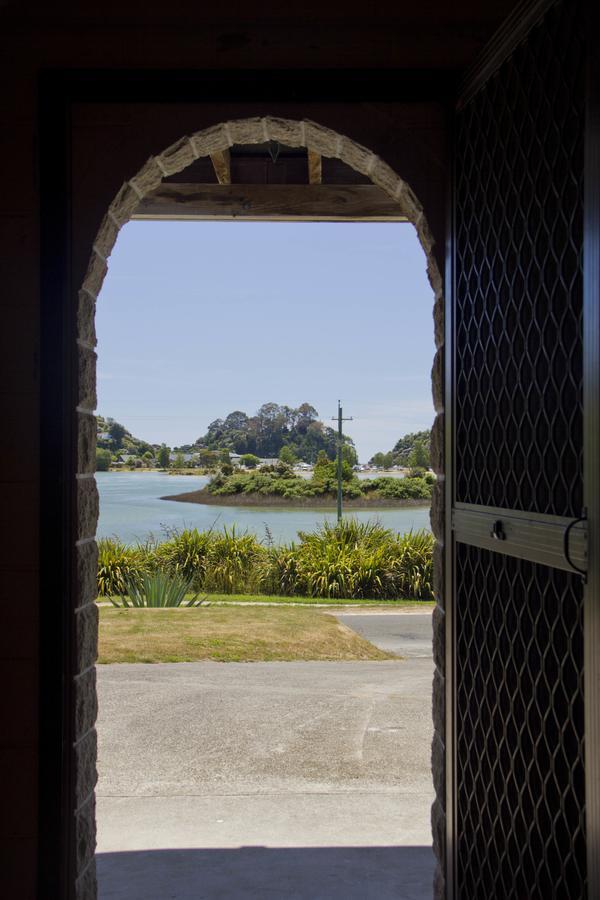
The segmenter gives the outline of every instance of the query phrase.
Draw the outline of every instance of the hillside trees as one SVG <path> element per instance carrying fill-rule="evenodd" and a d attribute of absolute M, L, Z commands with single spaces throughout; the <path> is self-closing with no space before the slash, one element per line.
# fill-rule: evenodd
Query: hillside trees
<path fill-rule="evenodd" d="M 320 450 L 324 450 L 331 459 L 335 457 L 337 442 L 336 432 L 319 421 L 317 410 L 306 402 L 295 408 L 270 402 L 262 405 L 252 417 L 237 409 L 224 419 L 215 419 L 208 427 L 206 434 L 198 439 L 195 446 L 209 450 L 225 449 L 241 454 L 251 453 L 262 458 L 277 458 L 283 447 L 288 447 L 296 458 L 310 463 L 314 462 Z M 353 443 L 350 438 L 344 437 L 345 443 L 354 450 Z"/>
<path fill-rule="evenodd" d="M 394 465 L 419 469 L 428 469 L 430 465 L 430 449 L 431 431 L 428 429 L 407 434 L 398 439 L 392 450 L 386 453 L 378 452 L 371 458 L 370 464 L 384 468 L 390 468 Z"/>
<path fill-rule="evenodd" d="M 157 457 L 158 463 L 161 468 L 165 469 L 169 468 L 170 462 L 170 452 L 168 447 L 163 443 L 158 451 Z"/>

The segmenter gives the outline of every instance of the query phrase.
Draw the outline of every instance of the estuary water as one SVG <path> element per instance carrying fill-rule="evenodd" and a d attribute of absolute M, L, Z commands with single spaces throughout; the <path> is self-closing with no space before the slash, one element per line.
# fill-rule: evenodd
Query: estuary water
<path fill-rule="evenodd" d="M 194 491 L 204 486 L 209 479 L 205 476 L 179 476 L 147 471 L 143 472 L 99 472 L 96 476 L 100 498 L 100 513 L 97 533 L 98 537 L 117 537 L 125 543 L 143 542 L 149 538 L 166 539 L 168 529 L 196 528 L 200 530 L 235 526 L 238 531 L 251 531 L 264 540 L 268 529 L 275 543 L 284 543 L 296 540 L 298 531 L 310 531 L 325 520 L 335 522 L 335 511 L 310 510 L 304 508 L 240 507 L 193 504 L 160 500 L 161 496 Z M 378 521 L 385 527 L 400 533 L 412 530 L 429 529 L 429 507 L 412 507 L 396 509 L 350 510 L 347 515 L 362 521 Z"/>

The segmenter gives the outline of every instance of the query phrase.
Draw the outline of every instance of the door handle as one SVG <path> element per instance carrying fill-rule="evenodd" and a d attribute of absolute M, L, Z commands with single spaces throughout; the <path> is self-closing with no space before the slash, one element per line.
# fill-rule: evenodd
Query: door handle
<path fill-rule="evenodd" d="M 581 516 L 573 520 L 566 526 L 563 537 L 563 550 L 565 559 L 573 571 L 581 575 L 584 584 L 587 583 L 587 571 L 574 564 L 570 556 L 570 533 L 575 526 L 583 522 L 587 521 L 587 510 L 584 508 Z"/>

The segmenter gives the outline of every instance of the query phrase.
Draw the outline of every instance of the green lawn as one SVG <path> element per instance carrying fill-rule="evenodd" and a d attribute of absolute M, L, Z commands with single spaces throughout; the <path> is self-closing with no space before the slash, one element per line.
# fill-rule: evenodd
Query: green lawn
<path fill-rule="evenodd" d="M 165 609 L 119 609 L 104 606 L 100 608 L 99 637 L 99 663 L 133 662 L 153 663 L 210 660 L 226 662 L 321 660 L 382 660 L 396 658 L 377 648 L 325 612 L 295 607 L 235 607 L 231 606 Z"/>
<path fill-rule="evenodd" d="M 427 611 L 432 609 L 436 604 L 432 601 L 424 601 L 408 599 L 392 600 L 322 598 L 252 594 L 211 594 L 205 594 L 208 605 L 215 605 L 274 604 L 278 605 L 343 607 L 348 606 L 403 610 L 416 611 L 420 610 Z M 98 597 L 99 603 L 110 603 L 109 597 Z"/>

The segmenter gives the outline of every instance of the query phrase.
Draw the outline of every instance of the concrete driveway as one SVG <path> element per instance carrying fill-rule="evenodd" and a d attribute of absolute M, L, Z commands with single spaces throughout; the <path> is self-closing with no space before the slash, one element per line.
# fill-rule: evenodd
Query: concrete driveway
<path fill-rule="evenodd" d="M 152 900 L 214 898 L 273 898 L 373 900 L 430 900 L 433 868 L 429 816 L 433 796 L 430 769 L 432 661 L 428 656 L 385 662 L 116 665 L 98 667 L 99 701 L 98 868 L 101 899 Z M 411 616 L 405 616 L 407 628 L 414 628 Z"/>
<path fill-rule="evenodd" d="M 380 648 L 406 658 L 432 658 L 432 627 L 431 610 L 424 613 L 404 613 L 382 612 L 372 613 L 367 610 L 355 610 L 336 615 L 339 621 L 343 623 Z"/>

